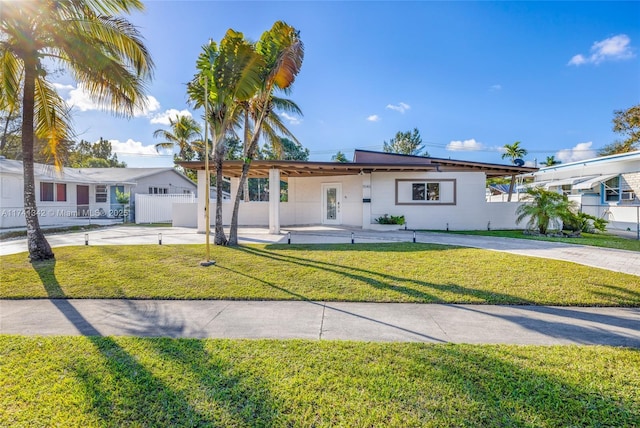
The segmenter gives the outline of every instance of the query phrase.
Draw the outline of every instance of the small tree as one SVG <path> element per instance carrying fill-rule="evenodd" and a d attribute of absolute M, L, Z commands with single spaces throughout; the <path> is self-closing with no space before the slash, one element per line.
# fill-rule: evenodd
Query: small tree
<path fill-rule="evenodd" d="M 428 152 L 424 151 L 424 146 L 418 129 L 414 127 L 413 131 L 397 132 L 394 138 L 391 139 L 388 143 L 384 140 L 383 145 L 383 151 L 389 153 L 393 153 L 417 156 L 421 155 L 426 157 L 430 156 Z"/>
<path fill-rule="evenodd" d="M 115 192 L 116 198 L 116 202 L 117 200 L 118 204 L 122 205 L 122 213 L 123 223 L 128 213 L 128 205 L 130 201 L 130 194 L 129 192 L 125 193 L 124 191 L 120 191 L 116 186 Z"/>
<path fill-rule="evenodd" d="M 546 234 L 550 223 L 560 221 L 568 218 L 572 213 L 572 209 L 575 209 L 575 202 L 569 201 L 568 196 L 537 187 L 527 189 L 525 197 L 526 203 L 518 207 L 516 211 L 516 223 L 520 224 L 524 219 L 528 217 L 527 227 L 530 229 L 537 229 L 540 234 Z"/>
<path fill-rule="evenodd" d="M 616 141 L 606 146 L 599 150 L 598 155 L 603 156 L 629 152 L 638 150 L 640 142 L 640 103 L 625 110 L 620 110 L 614 111 L 613 127 L 613 131 L 626 137 L 624 141 Z"/>
<path fill-rule="evenodd" d="M 343 163 L 347 163 L 349 162 L 346 156 L 342 151 L 338 151 L 335 155 L 332 156 L 331 160 L 335 162 Z"/>

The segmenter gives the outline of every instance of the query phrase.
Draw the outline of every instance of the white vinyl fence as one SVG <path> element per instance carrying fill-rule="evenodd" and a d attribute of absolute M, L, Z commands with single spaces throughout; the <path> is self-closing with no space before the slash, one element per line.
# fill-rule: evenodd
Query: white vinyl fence
<path fill-rule="evenodd" d="M 135 221 L 137 224 L 144 223 L 172 223 L 172 208 L 174 203 L 195 203 L 195 195 L 191 194 L 167 194 L 157 195 L 135 194 Z"/>

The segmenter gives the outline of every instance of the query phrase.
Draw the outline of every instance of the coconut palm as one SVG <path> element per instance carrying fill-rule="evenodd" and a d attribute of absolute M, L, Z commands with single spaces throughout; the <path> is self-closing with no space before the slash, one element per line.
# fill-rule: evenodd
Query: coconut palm
<path fill-rule="evenodd" d="M 144 96 L 144 81 L 152 75 L 153 63 L 137 29 L 118 14 L 144 9 L 140 0 L 89 0 L 63 1 L 47 0 L 18 2 L 2 0 L 0 5 L 0 98 L 5 109 L 22 103 L 22 127 L 21 132 L 24 172 L 24 201 L 29 253 L 31 261 L 53 259 L 54 255 L 40 228 L 36 206 L 33 151 L 35 137 L 46 138 L 58 166 L 60 161 L 56 154 L 56 147 L 71 136 L 70 116 L 64 102 L 48 79 L 46 66 L 52 62 L 64 66 L 94 101 L 118 114 L 130 117 L 136 107 L 143 107 L 146 100 Z"/>
<path fill-rule="evenodd" d="M 222 188 L 223 184 L 222 165 L 224 159 L 226 139 L 233 137 L 233 129 L 239 115 L 241 103 L 252 98 L 258 90 L 260 83 L 260 70 L 263 65 L 263 59 L 256 52 L 252 44 L 245 40 L 243 34 L 230 29 L 222 39 L 219 46 L 211 41 L 205 45 L 196 63 L 197 73 L 188 86 L 189 98 L 197 108 L 205 106 L 207 113 L 205 121 L 212 131 L 217 194 L 216 207 L 215 234 L 214 242 L 218 245 L 224 245 L 228 242 L 222 226 Z"/>
<path fill-rule="evenodd" d="M 522 143 L 519 141 L 517 141 L 512 144 L 505 144 L 503 147 L 505 151 L 502 155 L 502 159 L 509 158 L 512 164 L 515 164 L 516 159 L 522 158 L 527 155 L 528 151 L 519 145 Z"/>
<path fill-rule="evenodd" d="M 286 94 L 290 88 L 301 68 L 304 55 L 304 49 L 303 44 L 299 37 L 299 32 L 293 27 L 281 21 L 277 21 L 270 30 L 264 32 L 255 47 L 256 51 L 263 60 L 263 65 L 260 70 L 261 85 L 253 100 L 255 104 L 257 113 L 253 125 L 253 130 L 250 134 L 250 139 L 245 152 L 245 158 L 240 179 L 240 188 L 243 188 L 248 176 L 251 161 L 255 156 L 261 131 L 266 120 L 274 108 L 274 92 L 279 89 Z M 237 246 L 238 209 L 239 210 L 240 195 L 236 194 L 231 222 L 229 244 Z"/>
<path fill-rule="evenodd" d="M 544 165 L 549 166 L 551 166 L 556 165 L 562 163 L 558 160 L 556 160 L 554 156 L 547 156 L 546 161 L 545 159 Z"/>
<path fill-rule="evenodd" d="M 176 115 L 176 118 L 169 118 L 170 126 L 171 130 L 161 129 L 154 131 L 153 136 L 155 138 L 162 137 L 164 141 L 155 145 L 156 149 L 172 149 L 176 146 L 179 150 L 176 159 L 188 161 L 195 159 L 193 158 L 201 159 L 202 155 L 204 151 L 200 125 L 192 118 L 188 116 L 182 116 Z"/>
<path fill-rule="evenodd" d="M 301 116 L 302 112 L 295 102 L 286 98 L 272 97 L 272 107 L 268 112 L 263 124 L 262 129 L 258 131 L 264 136 L 271 149 L 276 155 L 281 156 L 283 149 L 281 142 L 281 137 L 289 137 L 295 143 L 300 146 L 300 142 L 291 132 L 282 121 L 277 111 L 288 113 Z M 248 153 L 249 145 L 252 139 L 252 126 L 258 118 L 260 111 L 259 107 L 258 96 L 254 96 L 252 100 L 241 103 L 244 141 L 244 151 L 245 157 Z M 245 202 L 249 202 L 249 189 L 248 180 L 245 180 L 243 188 L 243 196 Z"/>
<path fill-rule="evenodd" d="M 546 234 L 550 223 L 567 218 L 571 216 L 572 210 L 576 209 L 574 201 L 570 202 L 566 195 L 550 191 L 540 187 L 534 187 L 527 189 L 525 198 L 526 202 L 518 207 L 516 211 L 516 223 L 520 224 L 524 219 L 528 217 L 527 227 L 531 229 L 535 228 L 542 234 Z"/>

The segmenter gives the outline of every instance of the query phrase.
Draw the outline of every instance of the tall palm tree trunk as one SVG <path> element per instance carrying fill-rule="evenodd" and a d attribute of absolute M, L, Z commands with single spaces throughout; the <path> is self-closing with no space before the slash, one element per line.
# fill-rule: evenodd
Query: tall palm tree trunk
<path fill-rule="evenodd" d="M 255 156 L 257 150 L 260 133 L 259 131 L 266 115 L 266 109 L 264 109 L 257 120 L 255 126 L 256 131 L 254 132 L 246 151 L 240 179 L 239 188 L 245 185 L 244 184 L 248 182 L 248 175 L 251 161 Z M 238 245 L 237 229 L 238 229 L 239 206 L 240 198 L 237 193 L 234 199 L 234 204 L 230 229 L 230 235 L 228 243 L 229 245 L 234 246 Z"/>
<path fill-rule="evenodd" d="M 249 112 L 245 110 L 244 125 L 244 148 L 245 157 L 248 150 L 248 144 L 250 143 L 249 124 Z M 238 187 L 242 189 L 244 202 L 250 202 L 249 185 L 248 180 L 245 180 L 244 184 L 240 187 Z M 234 205 L 235 208 L 235 202 Z"/>
<path fill-rule="evenodd" d="M 215 161 L 216 175 L 216 209 L 215 232 L 214 241 L 215 245 L 227 245 L 228 241 L 224 233 L 222 214 L 222 206 L 223 196 L 222 192 L 223 178 L 223 173 L 224 145 L 221 141 L 216 144 L 214 163 Z M 209 186 L 207 182 L 207 189 Z M 207 197 L 209 197 L 208 192 L 207 193 Z"/>
<path fill-rule="evenodd" d="M 22 144 L 24 179 L 24 204 L 29 258 L 31 262 L 54 259 L 54 254 L 40 227 L 37 212 L 34 167 L 34 117 L 36 65 L 32 60 L 25 59 L 25 80 L 23 92 Z"/>

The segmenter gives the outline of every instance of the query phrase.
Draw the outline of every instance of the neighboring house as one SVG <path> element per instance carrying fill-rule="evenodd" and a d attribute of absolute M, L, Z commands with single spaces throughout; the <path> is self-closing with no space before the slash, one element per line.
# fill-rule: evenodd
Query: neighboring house
<path fill-rule="evenodd" d="M 635 230 L 638 224 L 638 214 L 640 210 L 640 151 L 631 152 L 589 159 L 542 168 L 534 173 L 526 174 L 520 177 L 528 180 L 533 179 L 528 185 L 542 186 L 547 189 L 565 194 L 579 205 L 584 212 L 605 218 L 611 222 L 614 227 Z"/>
<path fill-rule="evenodd" d="M 116 189 L 123 193 L 131 195 L 129 205 L 126 209 L 129 213 L 128 218 L 133 219 L 136 194 L 152 194 L 156 195 L 180 193 L 195 193 L 196 185 L 186 177 L 172 168 L 69 168 L 65 167 L 59 170 L 50 165 L 34 164 L 36 200 L 41 225 L 73 224 L 79 219 L 112 219 L 123 218 L 125 207 L 116 201 Z M 25 227 L 23 192 L 24 183 L 22 162 L 0 158 L 0 228 Z"/>
<path fill-rule="evenodd" d="M 385 215 L 404 215 L 409 229 L 457 229 L 514 228 L 516 203 L 506 204 L 485 202 L 486 177 L 501 177 L 534 172 L 538 169 L 525 167 L 355 150 L 353 162 L 251 161 L 250 177 L 269 177 L 269 201 L 241 203 L 239 215 L 239 226 L 269 226 L 271 233 L 279 233 L 280 226 L 305 225 L 340 225 L 370 229 L 378 228 L 375 219 Z M 199 231 L 205 231 L 204 210 L 205 186 L 198 186 L 198 202 L 188 208 L 182 207 L 179 217 L 174 217 L 174 225 L 198 227 Z M 232 179 L 231 194 L 235 198 L 243 161 L 224 161 L 223 173 Z M 203 162 L 180 162 L 181 167 L 198 170 L 198 183 L 206 183 Z M 230 223 L 232 203 L 223 203 L 223 220 L 226 225 Z M 286 191 L 281 186 L 281 181 L 287 182 Z M 215 223 L 215 217 L 211 215 L 211 223 Z"/>

